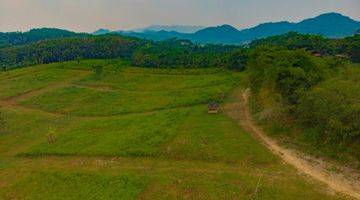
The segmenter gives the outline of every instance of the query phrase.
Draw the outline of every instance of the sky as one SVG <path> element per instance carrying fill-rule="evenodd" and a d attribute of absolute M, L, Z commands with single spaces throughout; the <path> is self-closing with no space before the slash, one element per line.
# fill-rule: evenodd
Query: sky
<path fill-rule="evenodd" d="M 155 24 L 168 25 L 194 25 L 213 26 L 225 24 L 229 24 L 241 29 L 267 22 L 286 21 L 297 22 L 303 19 L 316 16 L 323 13 L 330 12 L 338 12 L 354 19 L 360 21 L 360 0 L 0 0 L 0 32 L 15 31 L 26 31 L 32 28 L 48 27 L 61 28 L 79 32 L 91 32 L 101 28 L 106 28 L 112 30 L 125 30 L 142 27 Z"/>

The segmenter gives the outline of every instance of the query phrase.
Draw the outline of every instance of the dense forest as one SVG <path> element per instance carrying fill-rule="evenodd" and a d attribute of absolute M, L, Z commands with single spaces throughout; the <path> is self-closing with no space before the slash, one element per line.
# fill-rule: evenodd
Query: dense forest
<path fill-rule="evenodd" d="M 291 32 L 283 35 L 257 40 L 245 46 L 221 45 L 203 45 L 195 44 L 188 40 L 180 40 L 174 39 L 158 42 L 115 35 L 66 37 L 71 35 L 65 34 L 53 36 L 58 39 L 46 40 L 41 40 L 42 37 L 31 36 L 27 38 L 9 39 L 4 44 L 11 44 L 0 48 L 0 64 L 3 70 L 15 67 L 37 64 L 96 58 L 120 58 L 130 60 L 135 66 L 150 67 L 224 67 L 232 70 L 245 71 L 249 74 L 250 85 L 254 98 L 255 110 L 262 115 L 261 119 L 286 124 L 292 124 L 300 129 L 310 142 L 316 146 L 328 149 L 335 155 L 340 152 L 347 152 L 360 159 L 360 101 L 360 71 L 359 66 L 351 63 L 360 63 L 360 34 L 342 39 L 329 39 L 314 35 L 305 35 Z"/>

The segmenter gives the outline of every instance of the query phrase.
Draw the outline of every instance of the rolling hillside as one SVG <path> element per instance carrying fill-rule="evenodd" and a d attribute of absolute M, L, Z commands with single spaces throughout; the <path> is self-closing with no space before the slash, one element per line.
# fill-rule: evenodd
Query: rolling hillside
<path fill-rule="evenodd" d="M 300 174 L 294 169 L 281 161 L 233 120 L 225 115 L 227 106 L 231 104 L 230 95 L 235 88 L 242 88 L 243 74 L 230 72 L 220 68 L 192 69 L 157 69 L 132 67 L 127 62 L 119 60 L 84 60 L 80 62 L 56 63 L 0 72 L 0 104 L 5 126 L 0 135 L 0 199 L 88 199 L 91 195 L 92 199 L 344 199 L 342 195 L 328 193 L 323 185 Z M 206 104 L 213 100 L 221 102 L 220 115 L 208 115 Z M 95 72 L 90 66 L 103 66 L 102 70 Z"/>

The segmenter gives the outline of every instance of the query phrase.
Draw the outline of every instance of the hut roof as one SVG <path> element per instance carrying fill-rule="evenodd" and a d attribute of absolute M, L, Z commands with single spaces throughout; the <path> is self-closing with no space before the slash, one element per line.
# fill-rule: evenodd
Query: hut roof
<path fill-rule="evenodd" d="M 219 108 L 219 103 L 218 103 L 214 101 L 212 102 L 211 102 L 208 104 L 208 108 L 211 109 L 215 109 Z"/>

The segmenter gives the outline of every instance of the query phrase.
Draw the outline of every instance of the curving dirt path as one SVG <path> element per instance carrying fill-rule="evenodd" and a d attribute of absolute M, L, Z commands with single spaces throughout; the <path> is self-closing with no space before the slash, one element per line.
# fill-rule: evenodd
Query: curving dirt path
<path fill-rule="evenodd" d="M 260 128 L 256 126 L 252 119 L 249 109 L 248 101 L 250 93 L 249 89 L 235 93 L 235 102 L 231 103 L 226 106 L 226 110 L 228 115 L 239 123 L 256 138 L 262 142 L 270 151 L 281 158 L 285 162 L 295 167 L 299 171 L 310 176 L 315 179 L 324 183 L 331 189 L 334 191 L 345 194 L 356 199 L 360 199 L 360 175 L 354 171 L 340 166 L 336 166 L 339 172 L 330 172 L 328 169 L 334 165 L 319 159 L 305 155 L 297 151 L 284 148 L 277 144 L 277 142 L 265 135 L 265 133 Z"/>

